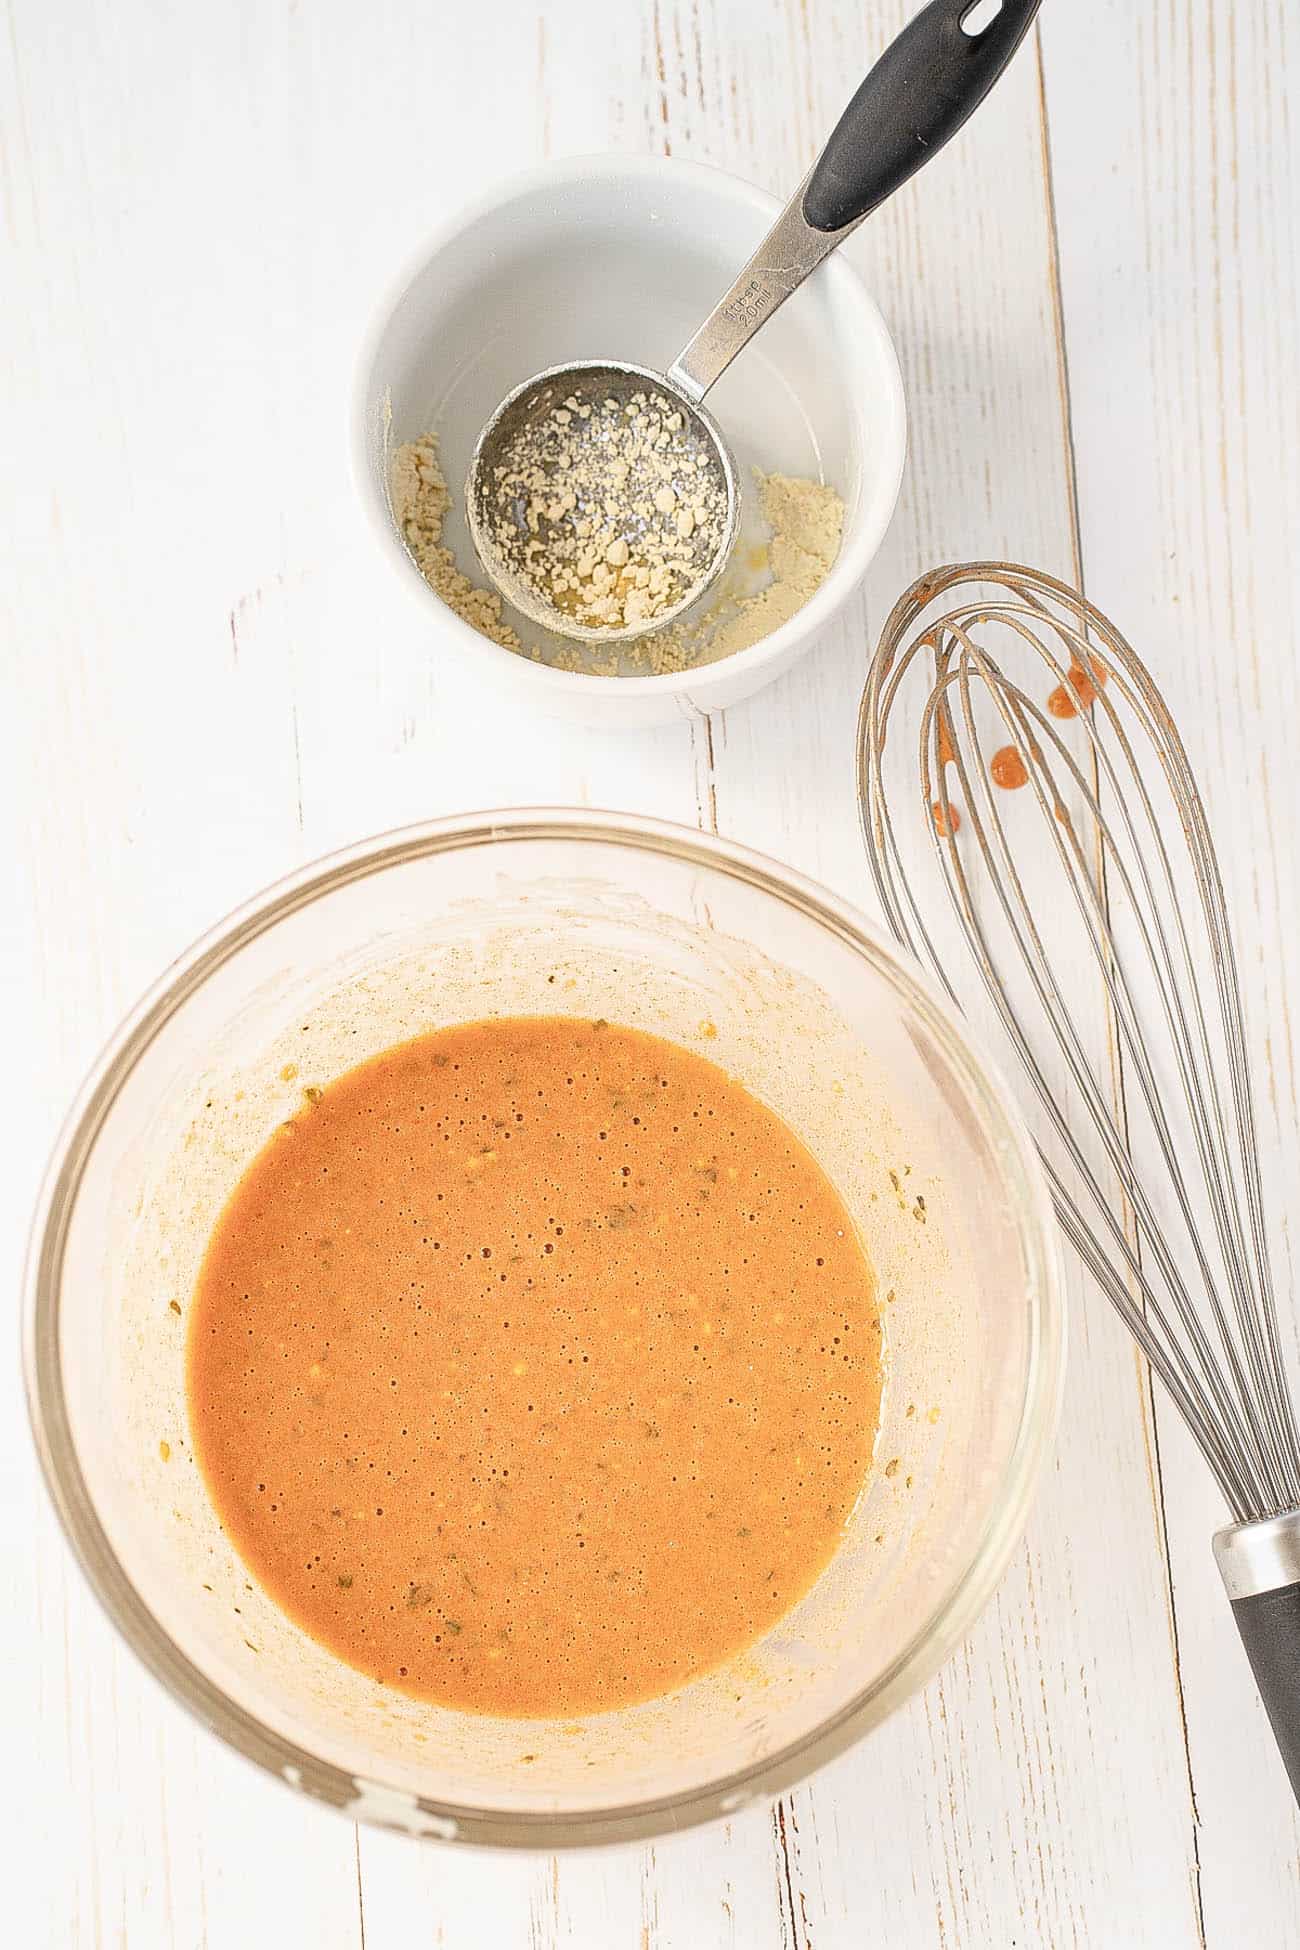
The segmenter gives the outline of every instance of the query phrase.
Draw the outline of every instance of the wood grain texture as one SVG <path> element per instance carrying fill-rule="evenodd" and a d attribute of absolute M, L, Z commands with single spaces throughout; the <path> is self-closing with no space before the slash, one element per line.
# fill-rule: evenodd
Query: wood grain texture
<path fill-rule="evenodd" d="M 12 1287 L 40 1157 L 83 1067 L 122 1009 L 192 935 L 273 875 L 358 834 L 443 811 L 540 799 L 642 809 L 746 839 L 866 901 L 848 735 L 874 630 L 910 578 L 941 560 L 1003 552 L 1086 582 L 1168 683 L 1211 794 L 1244 954 L 1282 1293 L 1293 1293 L 1296 1244 L 1284 1221 L 1297 1166 L 1295 996 L 1297 614 L 1297 132 L 1281 79 L 1300 56 L 1290 4 L 1055 7 L 981 116 L 851 247 L 900 344 L 912 413 L 912 458 L 898 518 L 859 602 L 784 682 L 709 722 L 615 739 L 544 725 L 463 688 L 376 569 L 346 479 L 346 404 L 357 342 L 396 264 L 482 180 L 549 154 L 616 148 L 702 157 L 779 190 L 795 181 L 873 53 L 911 10 L 900 0 L 558 0 L 541 14 L 498 0 L 451 12 L 398 1 L 163 10 L 139 0 L 11 0 L 0 45 L 0 180 L 15 292 L 0 318 L 0 363 L 11 420 L 2 502 L 12 568 L 0 586 L 9 708 L 0 713 L 0 788 L 8 833 L 1 942 L 10 1025 L 0 1222 Z M 6 1727 L 18 1736 L 0 1810 L 25 1946 L 475 1945 L 849 1950 L 849 1946 L 1237 1946 L 1300 1941 L 1296 1823 L 1208 1559 L 1214 1500 L 1111 1319 L 1075 1288 L 1066 1425 L 1024 1549 L 972 1637 L 923 1695 L 862 1747 L 771 1808 L 650 1848 L 563 1859 L 484 1859 L 351 1829 L 268 1784 L 187 1724 L 118 1647 L 78 1581 L 40 1494 L 13 1380 L 0 1404 L 0 1487 L 16 1568 L 0 1599 Z"/>
<path fill-rule="evenodd" d="M 1300 700 L 1295 539 L 1300 530 L 1300 415 L 1295 384 L 1295 341 L 1300 322 L 1300 131 L 1286 100 L 1286 78 L 1300 58 L 1300 24 L 1292 7 L 1265 2 L 1245 20 L 1206 3 L 1132 11 L 1112 1 L 1086 21 L 1067 8 L 1044 18 L 1047 97 L 1055 153 L 1078 158 L 1073 170 L 1056 169 L 1066 335 L 1087 591 L 1124 626 L 1177 706 L 1219 845 L 1242 968 L 1275 1267 L 1292 1354 L 1296 1351 L 1294 1190 L 1300 1170 L 1293 1009 L 1300 977 L 1300 947 L 1294 921 L 1300 850 L 1300 782 L 1293 738 Z M 1158 1456 L 1193 1787 L 1205 1936 L 1210 1944 L 1300 1941 L 1300 1834 L 1293 1805 L 1209 1557 L 1208 1540 L 1224 1513 L 1174 1415 L 1158 1405 Z"/>

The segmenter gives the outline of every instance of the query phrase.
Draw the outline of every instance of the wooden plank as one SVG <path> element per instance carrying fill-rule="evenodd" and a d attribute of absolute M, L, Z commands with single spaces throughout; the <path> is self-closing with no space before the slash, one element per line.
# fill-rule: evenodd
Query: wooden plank
<path fill-rule="evenodd" d="M 1080 1319 L 1076 1282 L 1071 1374 L 1059 1456 L 1017 1566 L 962 1653 L 909 1710 L 783 1805 L 791 1941 L 850 1945 L 866 1937 L 952 1944 L 1096 1942 L 1120 1914 L 1128 1944 L 1196 1943 L 1193 1842 L 1173 1664 L 1145 1453 L 1142 1400 L 1127 1342 L 1108 1319 Z M 714 732 L 718 823 L 870 903 L 856 822 L 849 736 L 874 631 L 896 596 L 921 570 L 968 556 L 1008 555 L 1071 576 L 1074 556 L 1069 465 L 1059 378 L 1037 68 L 1030 48 L 958 144 L 871 221 L 851 247 L 897 336 L 912 413 L 912 454 L 899 515 L 857 610 L 788 681 L 727 714 Z M 781 128 L 731 133 L 718 160 L 771 181 L 795 181 L 871 52 L 911 9 L 810 6 L 789 13 L 787 36 L 760 56 L 753 36 L 741 94 L 765 102 L 782 86 L 793 108 Z M 1122 1695 L 1128 1724 L 1121 1730 L 1094 1706 L 1106 1694 Z M 1140 1647 L 1151 1685 L 1135 1700 L 1130 1677 Z"/>
<path fill-rule="evenodd" d="M 774 1818 L 771 1809 L 754 1808 L 738 1819 L 641 1847 L 633 1845 L 577 1855 L 499 1856 L 491 1864 L 454 1850 L 433 1852 L 400 1838 L 363 1831 L 360 1842 L 367 1950 L 388 1950 L 410 1940 L 413 1926 L 441 1950 L 474 1950 L 479 1944 L 528 1944 L 531 1950 L 579 1950 L 579 1946 L 642 1945 L 645 1950 L 698 1950 L 709 1944 L 732 1950 L 786 1950 L 785 1895 L 777 1888 L 771 1838 Z"/>
<path fill-rule="evenodd" d="M 17 423 L 5 486 L 7 535 L 18 541 L 4 599 L 8 676 L 22 716 L 5 712 L 18 872 L 5 940 L 6 997 L 24 1032 L 12 1048 L 12 1089 L 27 1117 L 5 1122 L 4 1239 L 13 1274 L 41 1157 L 86 1062 L 121 1010 L 192 932 L 299 851 L 286 698 L 264 679 L 246 712 L 206 709 L 238 684 L 227 618 L 239 592 L 253 586 L 258 508 L 274 522 L 271 489 L 248 485 L 248 423 L 275 410 L 275 374 L 262 355 L 270 242 L 227 238 L 218 175 L 238 194 L 281 163 L 257 147 L 255 86 L 231 86 L 220 151 L 185 124 L 202 47 L 89 11 L 72 20 L 22 8 L 0 53 L 8 204 L 24 302 L 6 307 L 2 364 Z M 0 1430 L 12 1551 L 5 1719 L 21 1758 L 7 1782 L 6 1843 L 19 1939 L 30 1944 L 232 1944 L 260 1940 L 265 1929 L 346 1950 L 361 1942 L 353 1839 L 347 1824 L 325 1822 L 194 1730 L 118 1646 L 71 1565 L 41 1494 L 17 1394 L 7 1383 Z"/>
<path fill-rule="evenodd" d="M 535 800 L 641 806 L 694 819 L 697 780 L 686 730 L 609 742 L 547 727 L 466 694 L 438 665 L 438 637 L 392 596 L 362 536 L 345 464 L 350 368 L 373 306 L 396 261 L 462 193 L 460 157 L 482 137 L 474 102 L 449 91 L 441 141 L 430 133 L 427 17 L 401 7 L 380 23 L 336 9 L 332 21 L 251 10 L 155 21 L 149 9 L 86 8 L 75 23 L 22 7 L 1 53 L 8 204 L 28 301 L 4 316 L 3 369 L 18 418 L 14 466 L 5 472 L 6 528 L 20 543 L 5 603 L 10 684 L 22 700 L 22 735 L 4 772 L 22 845 L 5 944 L 6 994 L 26 1029 L 11 1085 L 32 1123 L 6 1126 L 5 1235 L 14 1271 L 39 1159 L 83 1067 L 118 1015 L 175 952 L 230 905 L 304 858 L 366 832 L 467 806 Z M 29 1943 L 240 1946 L 267 1936 L 353 1950 L 362 1937 L 355 1834 L 262 1780 L 186 1725 L 115 1644 L 68 1561 L 36 1483 L 20 1403 L 6 1398 L 2 1444 L 11 1535 L 28 1538 L 12 1589 L 14 1639 L 36 1662 L 14 1661 L 11 1721 L 31 1765 L 11 1777 L 6 1835 L 25 1864 L 18 1911 Z M 503 169 L 532 151 L 533 47 L 497 97 L 508 108 L 496 158 Z M 483 19 L 455 56 L 487 74 L 501 23 Z M 373 140 L 401 83 L 400 143 L 382 155 Z M 489 1876 L 471 1906 L 480 1923 L 502 1884 Z"/>
<path fill-rule="evenodd" d="M 1290 1021 L 1300 962 L 1293 912 L 1299 860 L 1300 784 L 1292 750 L 1300 687 L 1295 647 L 1295 536 L 1300 530 L 1300 445 L 1293 355 L 1300 318 L 1300 133 L 1286 101 L 1285 78 L 1300 57 L 1300 22 L 1284 0 L 1228 11 L 1202 1 L 1135 11 L 1111 0 L 1083 17 L 1074 9 L 1045 9 L 1043 29 L 1084 564 L 1089 595 L 1116 618 L 1167 691 L 1203 787 L 1221 854 L 1242 965 L 1260 1116 L 1264 1177 L 1286 1333 L 1296 1348 L 1294 1190 L 1298 1170 L 1297 1057 Z M 1297 1818 L 1208 1553 L 1223 1510 L 1176 1418 L 1158 1408 L 1159 1454 L 1192 1777 L 1206 1935 L 1210 1944 L 1289 1942 L 1300 1936 Z"/>

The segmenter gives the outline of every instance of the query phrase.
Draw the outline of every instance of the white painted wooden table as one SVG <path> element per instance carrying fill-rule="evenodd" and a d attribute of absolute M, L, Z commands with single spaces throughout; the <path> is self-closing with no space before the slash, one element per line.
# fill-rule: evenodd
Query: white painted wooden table
<path fill-rule="evenodd" d="M 1294 1290 L 1297 1076 L 1288 1005 L 1300 1000 L 1296 889 L 1300 444 L 1296 384 L 1300 126 L 1286 93 L 1300 66 L 1295 0 L 1046 0 L 1038 36 L 967 133 L 851 246 L 897 335 L 910 393 L 914 447 L 899 515 L 859 606 L 785 682 L 710 723 L 606 740 L 528 722 L 459 692 L 376 568 L 353 508 L 344 457 L 347 390 L 362 323 L 407 250 L 484 179 L 551 153 L 620 149 L 694 155 L 781 189 L 794 182 L 906 0 L 555 0 L 538 16 L 515 0 L 235 0 L 194 8 L 143 0 L 11 0 L 0 46 L 0 150 L 5 224 L 3 520 L 4 1080 L 0 1222 L 11 1291 L 41 1159 L 80 1072 L 120 1012 L 177 949 L 237 899 L 298 862 L 365 832 L 453 809 L 526 801 L 600 803 L 717 827 L 869 900 L 854 813 L 849 725 L 875 628 L 913 574 L 949 558 L 1006 554 L 1076 578 L 1132 635 L 1177 704 L 1222 839 L 1249 993 L 1281 1288 Z M 263 1779 L 190 1725 L 118 1647 L 71 1566 L 37 1483 L 15 1377 L 4 1381 L 0 1886 L 12 1945 L 410 1950 L 412 1945 L 856 1950 L 856 1946 L 1266 1946 L 1300 1944 L 1298 1823 L 1217 1586 L 1207 1539 L 1220 1514 L 1202 1471 L 1108 1315 L 1075 1283 L 1068 1399 L 1058 1456 L 1013 1569 L 968 1643 L 909 1711 L 776 1807 L 644 1851 L 498 1861 L 355 1830 Z"/>

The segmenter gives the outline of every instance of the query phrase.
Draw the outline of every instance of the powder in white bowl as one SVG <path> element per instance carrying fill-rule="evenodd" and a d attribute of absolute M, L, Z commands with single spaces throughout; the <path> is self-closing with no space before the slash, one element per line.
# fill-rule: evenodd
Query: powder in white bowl
<path fill-rule="evenodd" d="M 810 479 L 755 472 L 762 518 L 769 535 L 763 544 L 741 544 L 718 601 L 705 615 L 607 650 L 558 637 L 526 645 L 504 615 L 501 595 L 466 576 L 441 538 L 452 501 L 440 463 L 437 434 L 428 433 L 397 448 L 391 465 L 390 490 L 394 514 L 412 559 L 436 595 L 465 622 L 500 646 L 563 669 L 598 675 L 664 674 L 714 662 L 757 643 L 795 616 L 826 578 L 840 549 L 844 504 L 835 489 Z"/>

